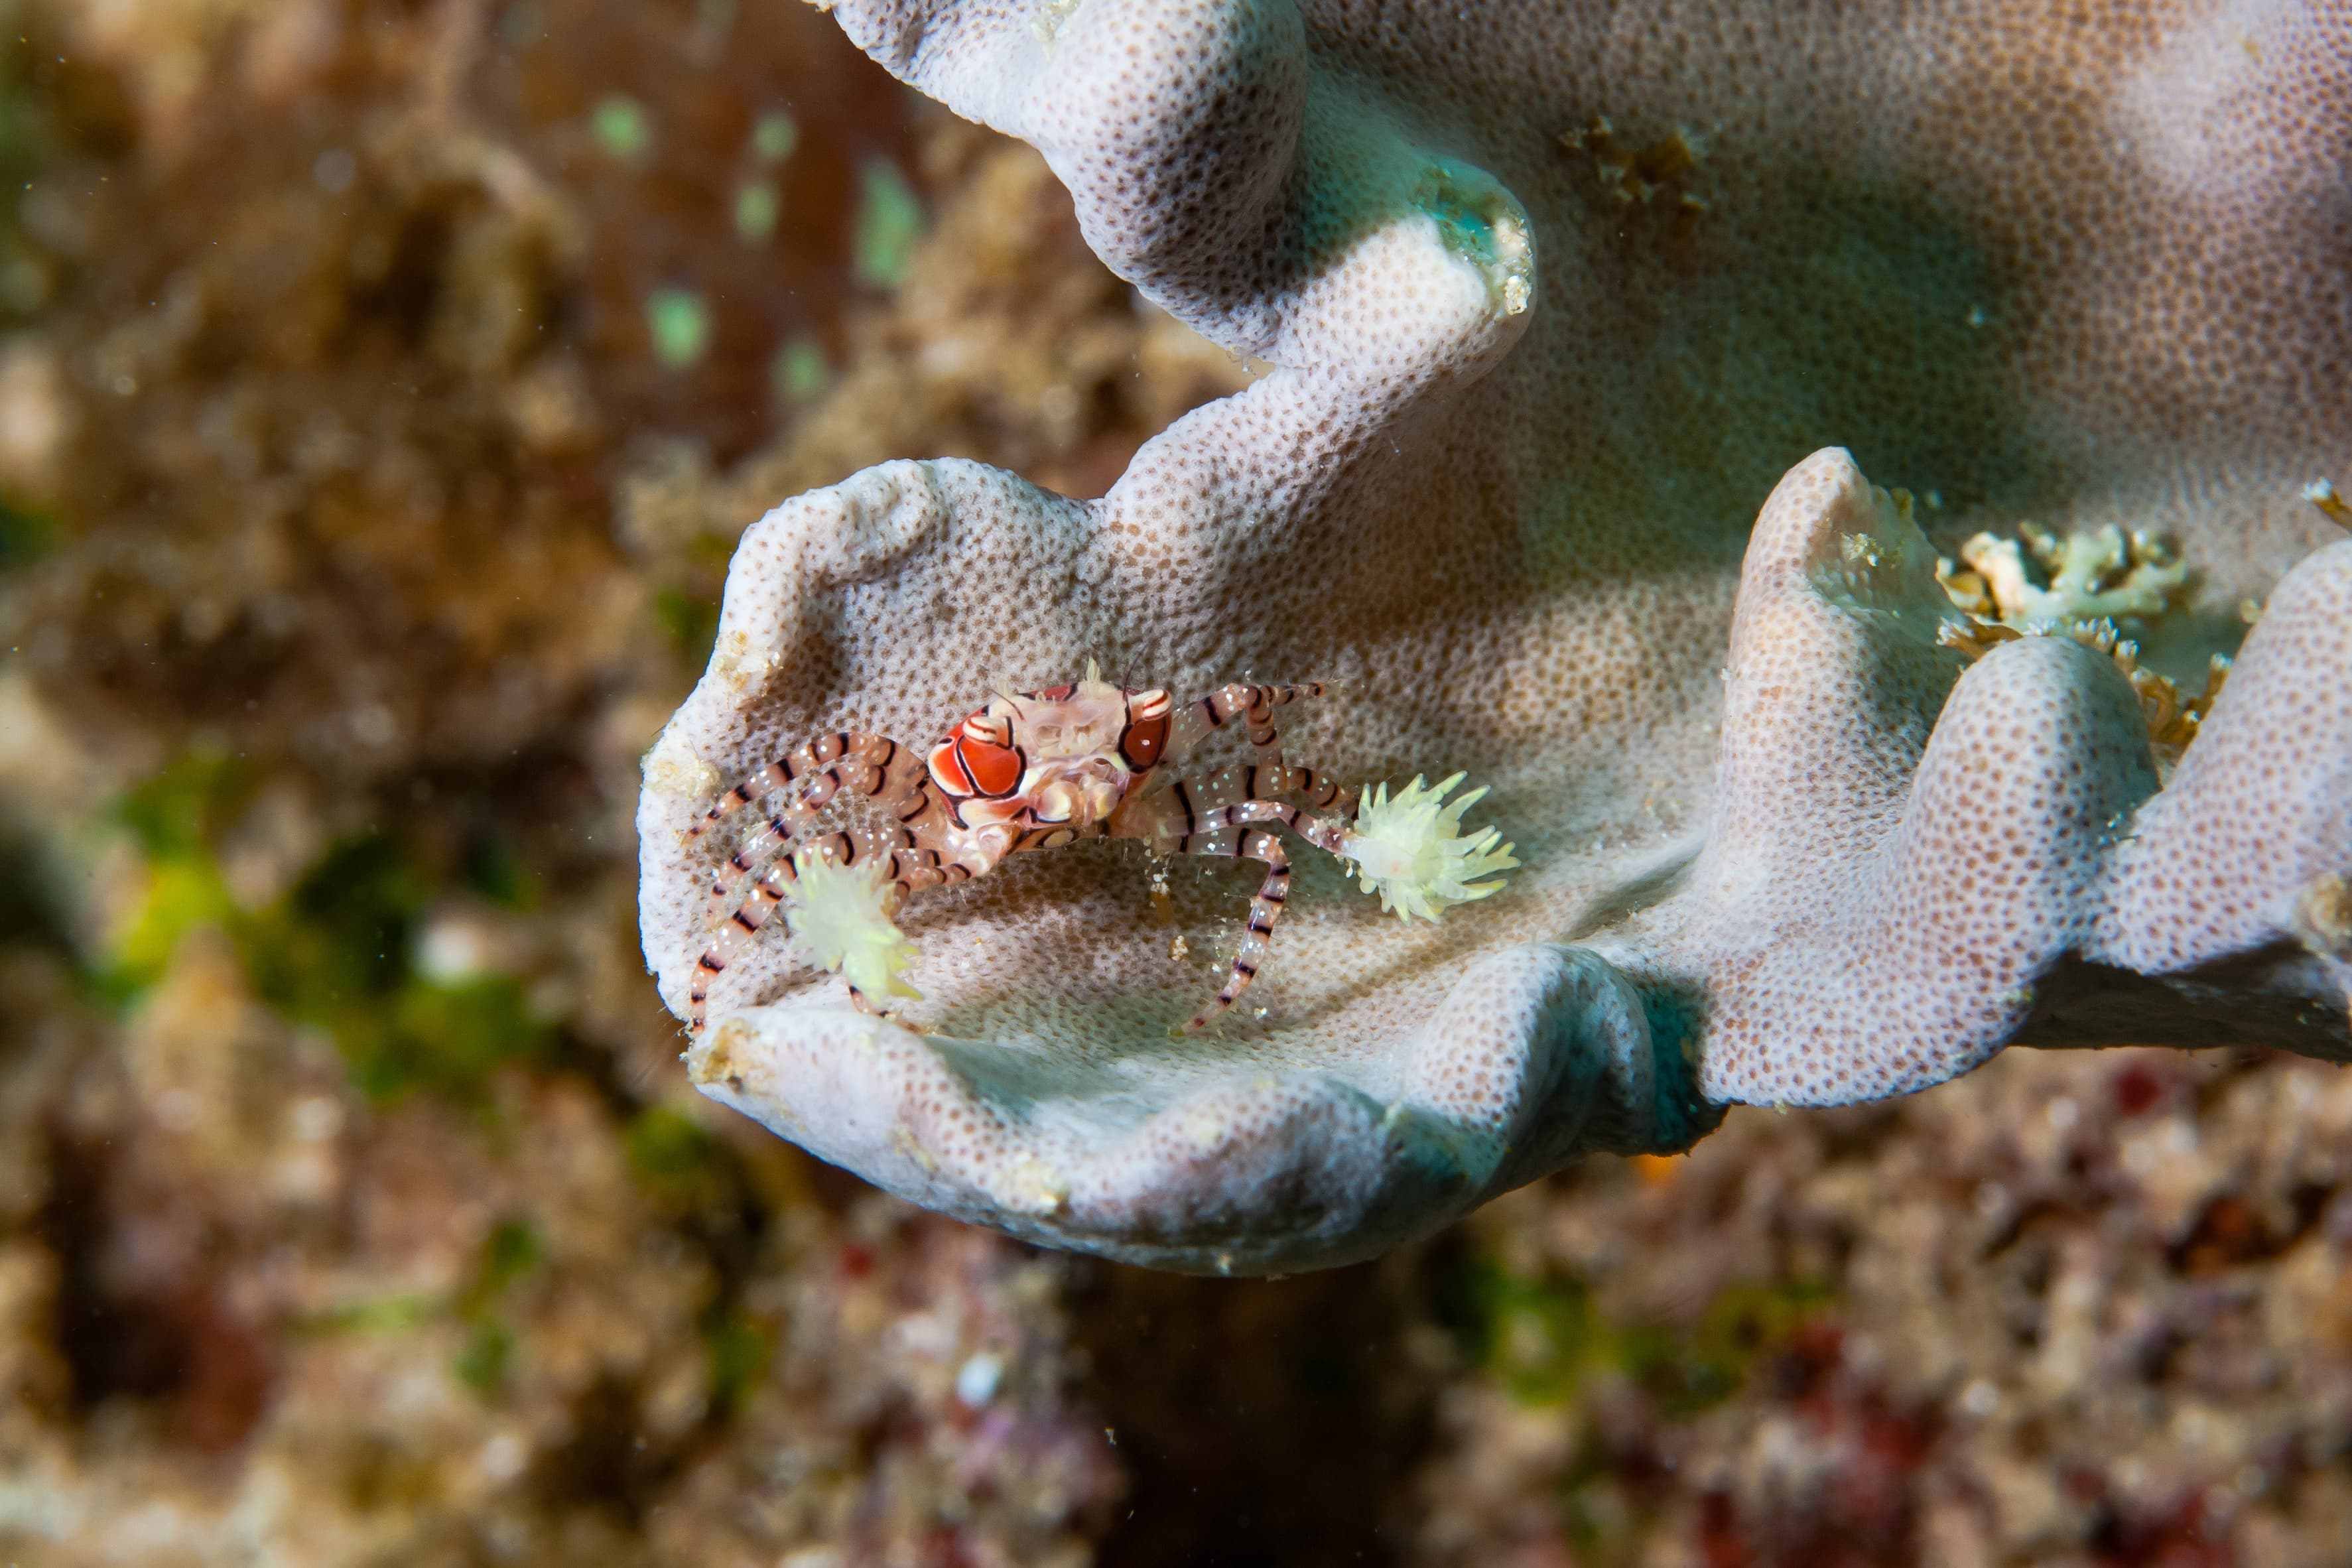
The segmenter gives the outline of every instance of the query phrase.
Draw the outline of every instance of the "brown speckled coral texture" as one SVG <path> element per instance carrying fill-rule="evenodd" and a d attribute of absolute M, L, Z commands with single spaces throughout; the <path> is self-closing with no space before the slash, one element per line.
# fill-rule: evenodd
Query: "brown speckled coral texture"
<path fill-rule="evenodd" d="M 930 740 L 995 681 L 1064 680 L 1090 655 L 1187 693 L 1244 677 L 1340 683 L 1286 729 L 1297 756 L 1353 781 L 1469 770 L 1525 864 L 1501 896 L 1407 931 L 1308 859 L 1251 1009 L 1213 1039 L 1165 1036 L 1212 984 L 1246 898 L 1236 873 L 1179 862 L 1163 908 L 1141 857 L 1108 845 L 1034 857 L 908 910 L 925 999 L 898 1026 L 856 1021 L 774 942 L 728 971 L 713 1033 L 757 1090 L 705 1086 L 817 1151 L 924 1202 L 1067 1244 L 1192 1268 L 1288 1268 L 1372 1253 L 1588 1146 L 1676 1148 L 1711 1124 L 1710 1100 L 1829 1103 L 1926 1088 L 2018 1037 L 2074 1045 L 2252 1035 L 2307 1050 L 2340 1049 L 2345 1016 L 2329 879 L 2352 868 L 2342 803 L 2352 723 L 2314 689 L 2343 690 L 2344 550 L 2306 561 L 2214 714 L 2215 747 L 2131 830 L 2156 778 L 2126 685 L 2088 650 L 2043 640 L 1999 649 L 1967 674 L 1933 643 L 1932 543 L 1861 477 L 1914 491 L 1934 545 L 2032 520 L 2063 531 L 2113 521 L 2172 536 L 2201 574 L 2195 603 L 2145 632 L 2150 659 L 2188 671 L 2243 630 L 2234 612 L 2334 534 L 2297 489 L 2350 457 L 2352 18 L 2334 5 L 2134 7 L 2071 15 L 2029 5 L 894 5 L 850 2 L 834 15 L 868 53 L 951 107 L 1034 142 L 1072 190 L 1088 242 L 1153 300 L 1270 374 L 1169 426 L 1098 502 L 1074 501 L 964 462 L 891 464 L 784 504 L 745 536 L 710 671 L 647 760 L 641 913 L 647 953 L 674 1007 L 698 952 L 703 861 L 677 836 L 719 786 L 821 725 Z M 2226 926 L 2157 891 L 2158 864 L 2263 890 Z M 1486 1056 L 1477 1115 L 1426 1089 L 1462 1050 Z M 2241 850 L 2206 833 L 2258 795 L 2276 816 Z M 2258 715 L 2321 702 L 2290 742 Z"/>

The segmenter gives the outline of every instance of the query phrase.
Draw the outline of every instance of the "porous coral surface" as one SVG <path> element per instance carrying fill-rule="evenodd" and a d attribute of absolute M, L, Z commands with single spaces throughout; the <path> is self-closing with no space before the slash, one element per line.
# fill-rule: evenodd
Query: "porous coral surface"
<path fill-rule="evenodd" d="M 2352 21 L 2333 5 L 2132 6 L 2100 19 L 2021 5 L 920 5 L 845 0 L 830 13 L 876 59 L 952 108 L 1033 142 L 1070 189 L 1089 245 L 1175 316 L 1270 373 L 1162 431 L 1097 501 L 962 461 L 890 463 L 782 504 L 743 537 L 709 673 L 647 759 L 640 813 L 645 948 L 676 1011 L 708 939 L 704 892 L 720 851 L 682 831 L 722 788 L 816 731 L 857 727 L 926 744 L 991 686 L 1066 680 L 1093 655 L 1189 696 L 1236 679 L 1334 680 L 1339 693 L 1286 723 L 1290 754 L 1352 783 L 1467 769 L 1524 863 L 1502 893 L 1419 931 L 1383 921 L 1309 855 L 1245 1015 L 1176 1046 L 1164 1034 L 1213 982 L 1246 894 L 1234 874 L 1177 863 L 1163 910 L 1144 858 L 1114 844 L 1019 857 L 971 888 L 909 905 L 923 1001 L 887 1025 L 852 1014 L 772 942 L 729 964 L 692 1066 L 707 1091 L 919 1202 L 1067 1244 L 1195 1269 L 1279 1269 L 1372 1254 L 1588 1148 L 1682 1148 L 1729 1101 L 1835 1105 L 1935 1085 L 2012 1041 L 2254 1040 L 2339 1054 L 2347 1030 L 2339 907 L 2352 761 L 2342 669 L 2352 552 L 2302 489 L 2347 451 Z M 2278 598 L 2174 787 L 2163 794 L 2133 690 L 2110 659 L 2058 638 L 2004 643 L 1969 668 L 1939 640 L 1936 546 L 2031 521 L 2063 535 L 2112 523 L 2168 538 L 2200 575 L 2189 605 L 2136 631 L 2183 672 L 2237 641 L 2243 599 Z"/>

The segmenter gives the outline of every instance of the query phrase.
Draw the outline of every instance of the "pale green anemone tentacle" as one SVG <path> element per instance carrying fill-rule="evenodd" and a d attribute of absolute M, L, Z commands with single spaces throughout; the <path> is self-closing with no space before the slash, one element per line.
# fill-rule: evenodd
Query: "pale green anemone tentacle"
<path fill-rule="evenodd" d="M 903 978 L 918 951 L 892 920 L 887 904 L 890 889 L 880 862 L 849 868 L 803 850 L 793 858 L 797 877 L 786 893 L 785 918 L 806 961 L 828 972 L 841 972 L 855 989 L 877 1002 L 892 996 L 919 999 L 920 994 Z"/>
<path fill-rule="evenodd" d="M 1512 843 L 1499 843 L 1499 831 L 1492 826 L 1466 837 L 1460 829 L 1463 814 L 1489 792 L 1483 786 L 1444 805 L 1444 798 L 1466 775 L 1457 772 L 1434 786 L 1425 786 L 1422 774 L 1391 797 L 1384 784 L 1375 786 L 1365 797 L 1339 854 L 1356 870 L 1365 891 L 1378 893 L 1385 909 L 1409 923 L 1414 918 L 1434 921 L 1445 907 L 1486 897 L 1501 889 L 1501 873 L 1518 867 Z"/>

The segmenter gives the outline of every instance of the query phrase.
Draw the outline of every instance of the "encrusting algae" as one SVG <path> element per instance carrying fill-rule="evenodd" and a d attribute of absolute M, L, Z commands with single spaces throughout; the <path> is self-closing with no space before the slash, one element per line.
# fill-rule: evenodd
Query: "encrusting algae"
<path fill-rule="evenodd" d="M 2141 662 L 2139 642 L 2118 627 L 2119 618 L 2143 625 L 2181 606 L 2192 567 L 2162 542 L 2111 524 L 2060 538 L 2029 522 L 2019 526 L 2019 542 L 1979 531 L 1960 547 L 1964 569 L 1948 558 L 1937 562 L 1937 579 L 1970 621 L 1966 626 L 1947 621 L 1938 629 L 1939 641 L 1974 661 L 2001 643 L 2030 636 L 2062 636 L 2112 658 L 2140 702 L 2161 777 L 2169 778 L 2226 683 L 2231 662 L 2227 653 L 2210 654 L 2204 684 L 2195 695 L 2184 695 L 2175 680 Z M 2028 562 L 2047 576 L 2046 584 L 2034 583 Z M 1909 497 L 1897 495 L 1897 505 L 1908 509 Z"/>

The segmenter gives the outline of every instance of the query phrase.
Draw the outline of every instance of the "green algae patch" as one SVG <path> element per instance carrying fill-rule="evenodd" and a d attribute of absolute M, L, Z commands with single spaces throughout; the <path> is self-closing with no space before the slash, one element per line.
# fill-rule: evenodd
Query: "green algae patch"
<path fill-rule="evenodd" d="M 831 380 L 832 371 L 823 349 L 814 340 L 803 336 L 787 342 L 778 354 L 773 371 L 778 389 L 788 402 L 798 404 L 811 402 L 823 394 Z"/>
<path fill-rule="evenodd" d="M 250 781 L 246 770 L 214 748 L 193 748 L 158 774 L 124 795 L 113 814 L 134 836 L 150 859 L 174 859 L 205 855 L 212 840 L 226 826 L 227 817 L 247 792 Z"/>
<path fill-rule="evenodd" d="M 436 1320 L 445 1309 L 445 1303 L 436 1297 L 419 1294 L 404 1294 L 357 1301 L 299 1318 L 290 1324 L 291 1331 L 303 1335 L 364 1334 L 405 1332 Z"/>
<path fill-rule="evenodd" d="M 518 980 L 488 973 L 444 981 L 417 974 L 412 956 L 417 924 L 437 889 L 435 879 L 389 836 L 369 836 L 334 846 L 283 900 L 231 927 L 260 998 L 284 1016 L 320 1027 L 334 1038 L 361 1092 L 380 1104 L 422 1089 L 464 1103 L 482 1103 L 490 1074 L 505 1064 L 543 1058 L 551 1044 L 551 1030 L 531 1009 Z"/>
<path fill-rule="evenodd" d="M 187 754 L 124 796 L 109 815 L 132 837 L 145 863 L 145 880 L 125 917 L 116 925 L 88 977 L 99 1000 L 116 1008 L 126 1006 L 162 978 L 181 942 L 196 928 L 210 927 L 234 932 L 241 918 L 211 845 L 229 812 L 249 789 L 250 779 L 233 760 L 200 749 Z"/>
<path fill-rule="evenodd" d="M 465 889 L 495 907 L 526 913 L 540 907 L 541 889 L 538 879 L 509 839 L 502 834 L 492 833 L 477 836 L 467 843 L 460 868 Z"/>
<path fill-rule="evenodd" d="M 436 889 L 425 871 L 389 837 L 367 837 L 339 844 L 278 904 L 239 925 L 235 932 L 261 999 L 289 1017 L 321 1027 L 336 1040 L 359 1089 L 380 1104 L 422 1089 L 464 1102 L 480 1102 L 490 1074 L 504 1064 L 541 1058 L 550 1044 L 551 1030 L 530 1011 L 519 983 L 508 976 L 486 973 L 446 982 L 417 975 L 411 956 L 416 926 Z"/>
<path fill-rule="evenodd" d="M 746 182 L 738 189 L 734 207 L 734 223 L 739 237 L 747 243 L 763 243 L 774 234 L 781 211 L 781 203 L 775 185 L 763 181 Z"/>
<path fill-rule="evenodd" d="M 754 154 L 762 163 L 774 164 L 790 156 L 799 142 L 797 124 L 791 115 L 782 110 L 772 110 L 760 116 L 752 132 L 751 144 Z"/>
<path fill-rule="evenodd" d="M 544 1056 L 550 1031 L 533 1014 L 520 985 L 504 976 L 493 976 L 453 985 L 415 981 L 401 989 L 391 1028 L 367 1040 L 365 1053 L 352 1059 L 353 1081 L 373 1099 L 384 1101 L 422 1088 L 461 1100 L 478 1099 L 488 1076 L 501 1065 Z"/>
<path fill-rule="evenodd" d="M 654 1104 L 636 1114 L 624 1132 L 624 1146 L 632 1173 L 650 1196 L 670 1207 L 687 1211 L 706 1203 L 722 1202 L 727 1184 L 714 1138 L 688 1114 L 669 1105 Z"/>
<path fill-rule="evenodd" d="M 683 660 L 692 668 L 707 664 L 715 641 L 720 606 L 716 601 L 674 586 L 658 590 L 651 600 L 654 616 Z"/>
<path fill-rule="evenodd" d="M 598 102 L 591 117 L 591 131 L 599 147 L 614 159 L 635 167 L 641 167 L 652 160 L 654 133 L 651 117 L 645 106 L 625 94 L 609 95 Z"/>
<path fill-rule="evenodd" d="M 518 1336 L 500 1310 L 511 1288 L 537 1273 L 545 1263 L 545 1247 L 537 1232 L 526 1219 L 508 1218 L 496 1224 L 484 1239 L 472 1279 L 453 1304 L 456 1315 L 471 1329 L 453 1361 L 451 1371 L 459 1382 L 486 1398 L 504 1387 L 518 1345 Z"/>
<path fill-rule="evenodd" d="M 756 1321 L 738 1311 L 722 1315 L 706 1328 L 705 1336 L 709 1357 L 709 1406 L 713 1415 L 722 1418 L 730 1414 L 761 1382 L 773 1359 L 774 1335 Z"/>
<path fill-rule="evenodd" d="M 667 368 L 687 369 L 701 360 L 710 345 L 712 326 L 709 305 L 693 290 L 681 288 L 658 289 L 647 299 L 646 310 L 647 325 L 656 359 Z"/>
<path fill-rule="evenodd" d="M 199 927 L 228 927 L 237 913 L 218 868 L 208 858 L 173 858 L 151 863 L 147 883 L 132 918 L 112 939 L 105 965 L 97 977 L 99 994 L 111 1004 L 125 1005 L 161 979 L 184 937 Z"/>
<path fill-rule="evenodd" d="M 500 1321 L 481 1324 L 470 1334 L 453 1360 L 452 1371 L 457 1380 L 485 1397 L 498 1393 L 504 1385 L 515 1348 L 514 1331 Z"/>
<path fill-rule="evenodd" d="M 1693 1415 L 1735 1394 L 1760 1364 L 1787 1349 L 1806 1325 L 1822 1315 L 1834 1300 L 1827 1288 L 1809 1282 L 1735 1285 L 1721 1291 L 1694 1323 L 1622 1323 L 1603 1315 L 1588 1283 L 1567 1274 L 1520 1275 L 1480 1258 L 1465 1265 L 1441 1302 L 1441 1313 L 1470 1362 L 1498 1381 L 1517 1403 L 1535 1408 L 1566 1405 L 1594 1375 L 1613 1375 L 1640 1388 L 1670 1420 Z"/>
<path fill-rule="evenodd" d="M 925 224 L 920 202 L 898 168 L 884 158 L 870 159 L 862 169 L 861 199 L 856 220 L 853 268 L 859 282 L 878 289 L 893 289 L 904 280 Z"/>
<path fill-rule="evenodd" d="M 541 1270 L 547 1258 L 543 1241 L 529 1220 L 510 1217 L 495 1224 L 482 1242 L 467 1283 L 454 1295 L 407 1293 L 362 1300 L 305 1316 L 290 1325 L 294 1332 L 307 1336 L 404 1333 L 454 1320 L 468 1331 L 449 1363 L 452 1376 L 486 1399 L 504 1388 L 520 1341 L 503 1310 L 512 1289 Z"/>
<path fill-rule="evenodd" d="M 250 794 L 250 778 L 234 760 L 197 751 L 125 795 L 111 814 L 137 843 L 143 863 L 143 885 L 85 977 L 99 1000 L 119 1010 L 131 1006 L 163 976 L 181 943 L 196 929 L 215 929 L 230 939 L 257 998 L 284 1017 L 319 1029 L 334 1040 L 362 1093 L 380 1104 L 421 1090 L 472 1106 L 486 1103 L 488 1078 L 507 1064 L 543 1059 L 552 1047 L 553 1029 L 532 1007 L 520 980 L 494 971 L 446 978 L 419 973 L 414 955 L 420 924 L 446 882 L 390 834 L 358 835 L 331 846 L 284 896 L 256 909 L 239 905 L 215 847 L 226 824 Z M 518 908 L 533 893 L 520 867 L 502 865 L 493 845 L 459 869 L 478 894 Z"/>
<path fill-rule="evenodd" d="M 459 1315 L 471 1320 L 491 1310 L 512 1287 L 537 1272 L 545 1262 L 545 1244 L 527 1219 L 509 1217 L 494 1225 L 482 1242 L 473 1278 L 455 1305 Z"/>
<path fill-rule="evenodd" d="M 59 531 L 55 522 L 44 514 L 0 498 L 0 574 L 20 569 L 52 555 L 60 543 Z"/>

